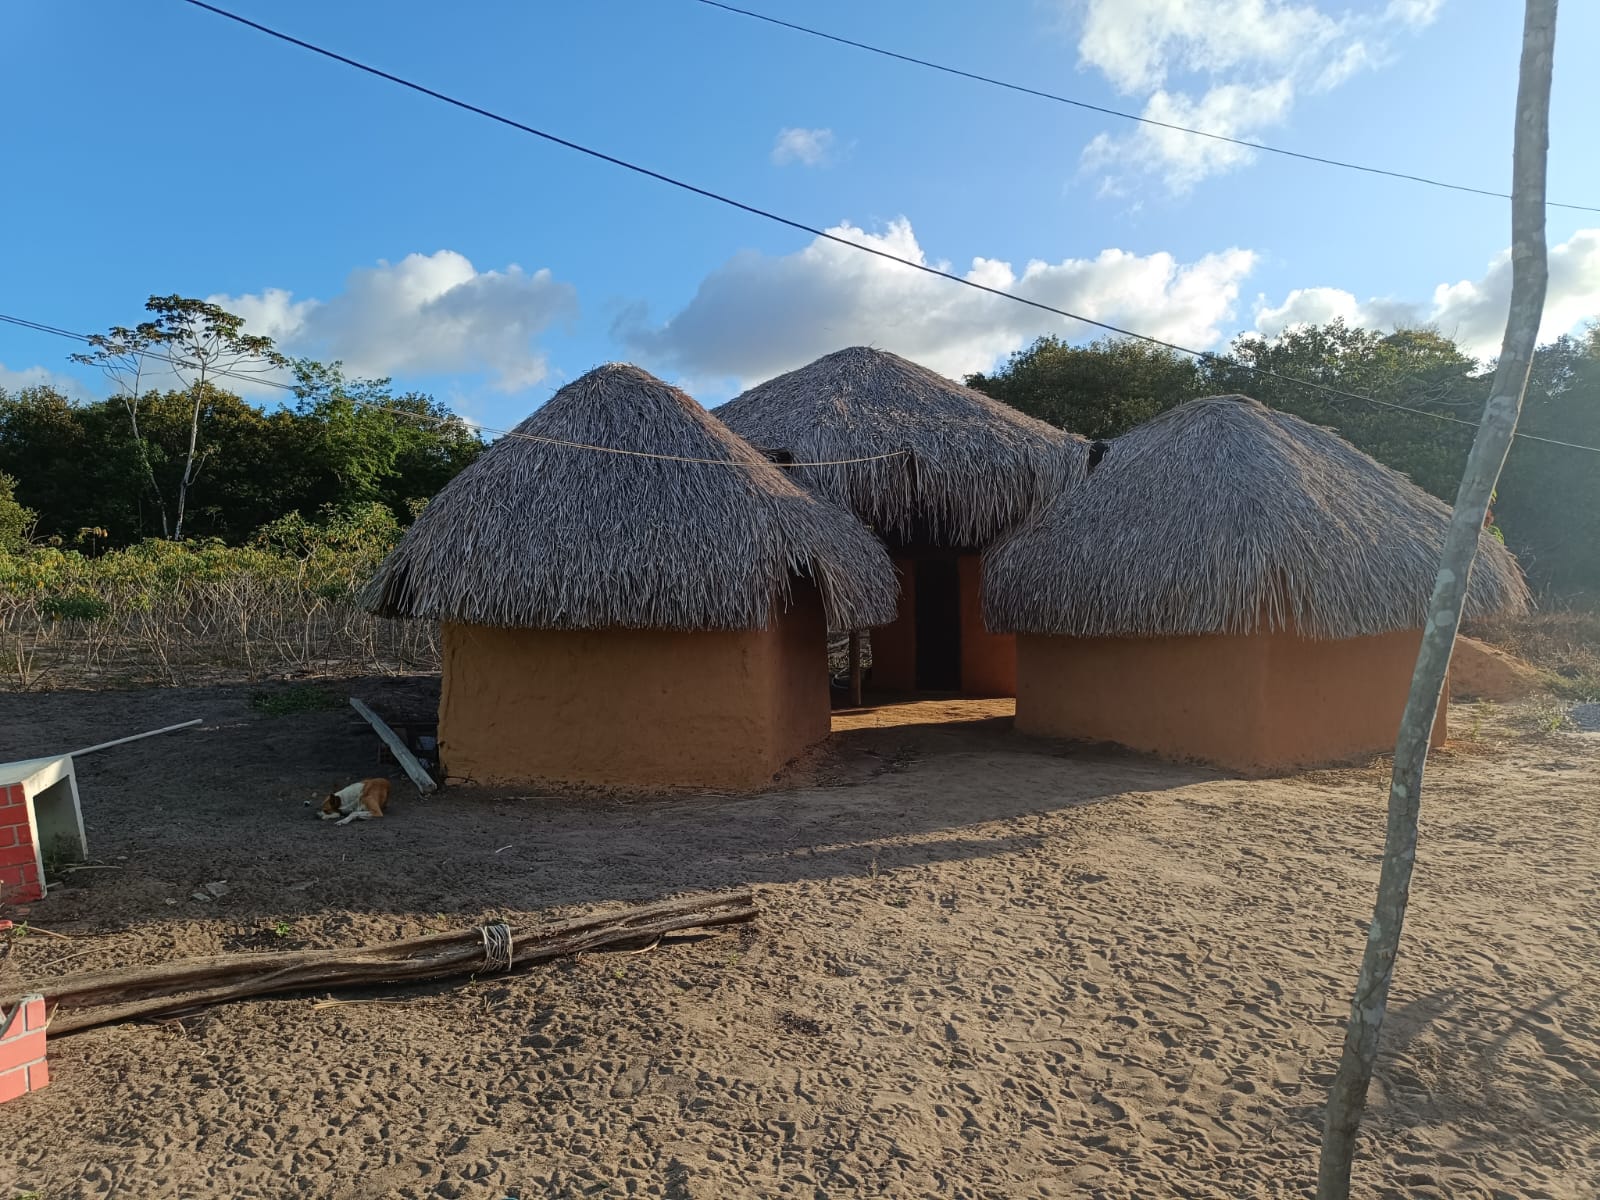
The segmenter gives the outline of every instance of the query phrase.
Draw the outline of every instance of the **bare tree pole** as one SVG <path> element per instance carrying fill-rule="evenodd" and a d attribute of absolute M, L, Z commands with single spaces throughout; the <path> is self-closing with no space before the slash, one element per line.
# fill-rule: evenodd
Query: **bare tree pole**
<path fill-rule="evenodd" d="M 1465 602 L 1466 589 L 1487 510 L 1516 427 L 1536 345 L 1547 284 L 1545 208 L 1549 102 L 1558 0 L 1526 0 L 1514 142 L 1512 202 L 1512 290 L 1507 324 L 1492 389 L 1460 483 L 1397 742 L 1378 895 L 1354 997 L 1340 1065 L 1327 1105 L 1316 1200 L 1347 1200 L 1354 1148 L 1376 1058 L 1405 914 L 1417 840 L 1420 794 L 1431 734 Z"/>
<path fill-rule="evenodd" d="M 144 398 L 143 383 L 147 356 L 155 352 L 158 345 L 157 334 L 152 326 L 142 325 L 133 329 L 117 326 L 104 335 L 90 335 L 91 353 L 69 355 L 72 361 L 82 364 L 98 366 L 109 381 L 115 386 L 130 420 L 132 438 L 157 508 L 163 538 L 171 534 L 165 499 L 157 481 L 147 445 L 139 426 L 140 407 Z"/>
<path fill-rule="evenodd" d="M 210 380 L 213 375 L 227 376 L 287 368 L 288 360 L 277 351 L 269 337 L 244 333 L 244 319 L 210 302 L 173 296 L 151 296 L 145 307 L 155 318 L 141 326 L 164 351 L 163 356 L 178 377 L 189 387 L 192 401 L 187 450 L 178 486 L 171 536 L 174 541 L 183 539 L 190 490 L 207 453 L 198 447 L 202 415 L 210 395 Z"/>

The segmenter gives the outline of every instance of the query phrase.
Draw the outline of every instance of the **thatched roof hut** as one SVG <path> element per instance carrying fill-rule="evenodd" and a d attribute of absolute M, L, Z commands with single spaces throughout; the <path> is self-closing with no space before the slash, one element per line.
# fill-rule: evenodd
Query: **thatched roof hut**
<path fill-rule="evenodd" d="M 1329 431 L 1239 395 L 1189 401 L 1113 441 L 1093 472 L 1080 477 L 985 560 L 984 612 L 991 628 L 1029 634 L 1110 637 L 1234 634 L 1291 629 L 1310 639 L 1342 639 L 1422 628 L 1450 516 L 1449 507 Z M 1468 616 L 1526 609 L 1530 597 L 1514 558 L 1498 540 L 1484 532 L 1469 589 Z"/>
<path fill-rule="evenodd" d="M 684 392 L 629 364 L 605 364 L 566 386 L 438 493 L 378 571 L 367 592 L 368 605 L 380 615 L 418 617 L 477 626 L 563 630 L 607 629 L 738 630 L 766 628 L 788 593 L 793 575 L 815 581 L 830 621 L 839 627 L 865 627 L 893 619 L 897 597 L 892 568 L 880 544 L 849 514 L 805 492 Z"/>
<path fill-rule="evenodd" d="M 795 469 L 792 473 L 808 490 L 846 506 L 890 541 L 926 540 L 953 547 L 980 547 L 992 541 L 1053 495 L 1086 454 L 1081 440 L 890 352 L 855 346 L 836 352 L 752 388 L 715 410 L 717 416 L 748 441 L 782 461 L 821 463 L 896 454 L 893 458 Z"/>

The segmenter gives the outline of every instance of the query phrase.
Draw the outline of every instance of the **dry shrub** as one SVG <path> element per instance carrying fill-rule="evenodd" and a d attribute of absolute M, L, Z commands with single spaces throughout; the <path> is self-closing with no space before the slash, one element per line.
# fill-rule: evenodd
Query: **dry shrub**
<path fill-rule="evenodd" d="M 1544 599 L 1538 610 L 1522 616 L 1500 618 L 1472 623 L 1464 632 L 1497 646 L 1554 676 L 1556 690 L 1573 698 L 1586 699 L 1600 698 L 1600 596 L 1574 596 Z"/>
<path fill-rule="evenodd" d="M 93 684 L 188 683 L 217 678 L 436 668 L 438 642 L 432 623 L 380 620 L 359 609 L 355 595 L 399 536 L 399 525 L 384 506 L 373 505 L 327 515 L 316 524 L 293 514 L 269 525 L 249 547 L 229 547 L 216 542 L 148 542 L 93 558 L 71 551 L 37 548 L 0 556 L 0 686 L 23 688 Z"/>

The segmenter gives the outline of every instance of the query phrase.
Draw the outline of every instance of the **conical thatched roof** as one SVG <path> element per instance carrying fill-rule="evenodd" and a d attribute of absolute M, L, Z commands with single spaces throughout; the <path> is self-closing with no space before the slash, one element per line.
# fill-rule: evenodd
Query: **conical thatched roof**
<path fill-rule="evenodd" d="M 1053 496 L 1084 454 L 1081 440 L 894 354 L 861 346 L 842 350 L 752 388 L 714 411 L 731 429 L 764 451 L 781 453 L 798 462 L 828 462 L 910 451 L 897 457 L 843 465 L 796 468 L 790 473 L 812 492 L 846 506 L 889 540 L 926 539 L 954 547 L 986 545 Z"/>
<path fill-rule="evenodd" d="M 568 384 L 452 481 L 428 505 L 368 586 L 367 603 L 381 615 L 419 617 L 495 626 L 569 629 L 619 627 L 697 630 L 764 628 L 786 598 L 792 574 L 805 574 L 818 584 L 832 625 L 841 628 L 866 627 L 893 619 L 897 589 L 891 564 L 881 546 L 852 515 L 810 496 L 684 393 L 632 365 L 609 363 Z M 680 461 L 557 445 L 537 438 L 712 462 Z"/>
<path fill-rule="evenodd" d="M 1330 432 L 1243 396 L 1222 396 L 1189 401 L 1114 440 L 1093 472 L 1074 481 L 1056 500 L 986 557 L 983 611 L 992 630 L 1085 636 L 1146 636 L 1233 633 L 1292 628 L 1309 637 L 1336 639 L 1423 627 L 1450 514 L 1446 505 Z M 1469 588 L 1468 615 L 1525 609 L 1530 599 L 1515 559 L 1498 540 L 1484 533 Z"/>

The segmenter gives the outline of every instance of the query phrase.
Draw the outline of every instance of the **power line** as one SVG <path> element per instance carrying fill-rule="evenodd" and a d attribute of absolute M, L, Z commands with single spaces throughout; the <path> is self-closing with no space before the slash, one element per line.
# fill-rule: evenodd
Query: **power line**
<path fill-rule="evenodd" d="M 537 128 L 283 32 L 201 0 L 183 0 L 189 4 L 289 44 L 524 133 L 727 206 L 840 245 L 1028 307 L 1202 360 L 1212 359 L 1214 355 L 1088 317 L 933 267 L 715 192 Z M 1253 374 L 1349 400 L 1367 403 L 1476 428 L 1476 423 L 1357 394 L 1248 364 L 1237 364 Z M 1525 438 L 1599 452 L 1600 449 L 1521 434 Z"/>
<path fill-rule="evenodd" d="M 566 447 L 644 458 L 728 466 L 746 465 L 726 460 L 696 459 L 580 443 L 496 429 L 453 414 L 448 418 L 438 418 L 372 402 L 351 399 L 351 403 L 440 426 L 453 420 L 479 432 Z M 1378 399 L 1281 374 L 1248 363 L 1234 362 L 1236 368 L 1336 396 L 1476 429 L 1478 422 Z M 0 312 L 0 322 L 88 343 L 90 336 Z M 771 464 L 785 469 L 844 465 L 883 460 L 908 454 L 902 450 L 880 455 L 838 460 Z M 301 390 L 293 385 L 255 375 L 222 370 L 213 374 L 298 394 Z M 1514 436 L 1525 440 L 1600 454 L 1600 448 L 1517 431 Z M 1134 334 L 1135 338 L 1165 346 L 1200 360 L 1221 361 L 1217 356 Z M 167 355 L 148 350 L 149 356 L 176 365 L 183 365 Z"/>
<path fill-rule="evenodd" d="M 715 0 L 698 0 L 702 5 L 935 71 L 1076 108 L 1149 126 L 1295 159 L 1487 197 L 1509 200 L 1511 194 L 1288 149 L 1159 120 L 980 74 L 870 44 Z M 1587 212 L 1600 212 L 1600 206 L 1546 201 L 1547 207 Z"/>
<path fill-rule="evenodd" d="M 736 460 L 700 458 L 634 450 L 498 429 L 477 423 L 455 414 L 448 417 L 436 417 L 370 401 L 346 397 L 353 405 L 435 425 L 443 425 L 455 422 L 481 433 L 566 448 L 654 460 L 751 469 L 770 466 L 786 469 L 850 465 L 885 460 L 905 456 L 909 451 L 899 450 L 877 455 L 822 461 L 775 463 L 749 463 Z M 91 343 L 91 336 L 6 314 L 0 314 L 0 321 L 34 331 Z M 223 369 L 210 372 L 213 376 L 229 378 L 299 394 L 301 390 L 293 385 L 251 373 Z M 177 359 L 152 349 L 134 352 L 176 366 L 187 366 Z"/>

